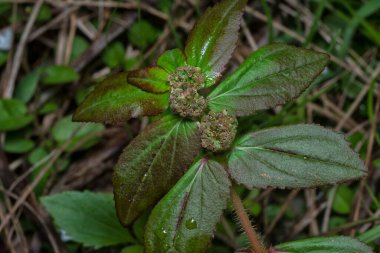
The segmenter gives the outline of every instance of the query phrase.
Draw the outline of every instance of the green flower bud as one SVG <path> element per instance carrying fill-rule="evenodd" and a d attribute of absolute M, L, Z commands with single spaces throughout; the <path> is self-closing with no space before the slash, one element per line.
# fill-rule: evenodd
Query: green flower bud
<path fill-rule="evenodd" d="M 219 112 L 211 112 L 207 115 L 204 116 L 199 124 L 199 129 L 201 133 L 201 141 L 202 147 L 209 150 L 213 152 L 223 151 L 229 149 L 231 146 L 235 137 L 237 130 L 237 125 L 238 123 L 236 117 L 229 115 L 227 111 L 225 110 Z"/>
<path fill-rule="evenodd" d="M 169 77 L 169 84 L 174 88 L 180 88 L 185 89 L 191 87 L 197 90 L 203 88 L 204 86 L 205 79 L 202 73 L 200 68 L 191 66 L 184 66 L 176 69 Z"/>
<path fill-rule="evenodd" d="M 170 106 L 172 110 L 180 115 L 180 116 L 193 118 L 201 116 L 204 110 L 206 109 L 207 105 L 205 98 L 198 94 L 196 89 L 190 88 L 184 89 L 178 88 L 172 88 L 170 96 Z"/>
<path fill-rule="evenodd" d="M 194 118 L 198 117 L 202 115 L 207 106 L 206 99 L 198 94 L 197 90 L 202 88 L 204 85 L 204 77 L 201 72 L 200 68 L 189 66 L 184 66 L 176 69 L 169 77 L 169 83 L 171 86 L 170 102 L 170 106 L 173 111 L 183 117 L 187 117 Z"/>

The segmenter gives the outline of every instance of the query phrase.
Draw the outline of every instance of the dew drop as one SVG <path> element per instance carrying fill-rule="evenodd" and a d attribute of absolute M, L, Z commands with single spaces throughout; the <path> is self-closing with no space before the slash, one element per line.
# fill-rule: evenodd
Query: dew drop
<path fill-rule="evenodd" d="M 141 179 L 142 184 L 145 180 L 146 181 L 148 175 L 146 172 L 143 176 L 142 181 Z"/>
<path fill-rule="evenodd" d="M 198 228 L 197 227 L 197 223 L 194 218 L 190 218 L 192 219 L 188 219 L 185 224 L 186 228 L 190 230 Z"/>
<path fill-rule="evenodd" d="M 158 234 L 158 236 L 161 240 L 165 240 L 166 236 L 167 236 L 168 232 L 165 228 L 161 228 L 158 232 L 157 236 Z"/>
<path fill-rule="evenodd" d="M 305 160 L 309 159 L 305 156 L 302 158 Z"/>

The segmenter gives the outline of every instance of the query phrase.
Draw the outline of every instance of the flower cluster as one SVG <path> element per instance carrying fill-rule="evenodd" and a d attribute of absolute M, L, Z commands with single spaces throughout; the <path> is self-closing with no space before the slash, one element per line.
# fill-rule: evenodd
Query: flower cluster
<path fill-rule="evenodd" d="M 198 123 L 199 130 L 201 134 L 201 143 L 202 147 L 213 152 L 217 152 L 227 150 L 231 145 L 235 137 L 237 128 L 237 121 L 236 117 L 232 116 L 225 110 L 218 112 L 214 112 L 212 111 L 207 114 L 205 114 L 207 107 L 207 100 L 197 92 L 204 87 L 204 83 L 205 79 L 200 68 L 187 65 L 176 69 L 169 77 L 168 80 L 171 87 L 170 100 L 170 106 L 173 112 L 177 113 L 182 117 L 188 117 L 194 119 L 201 117 L 201 122 Z"/>
<path fill-rule="evenodd" d="M 214 152 L 223 151 L 229 149 L 235 137 L 237 130 L 237 118 L 231 115 L 225 110 L 219 112 L 211 112 L 203 117 L 199 124 L 199 128 L 201 133 L 201 143 L 203 147 Z"/>
<path fill-rule="evenodd" d="M 206 108 L 207 104 L 205 98 L 201 96 L 198 92 L 204 85 L 204 77 L 201 72 L 200 68 L 189 66 L 184 66 L 176 69 L 169 77 L 169 83 L 171 87 L 170 102 L 170 106 L 173 111 L 183 117 L 187 117 L 194 118 L 201 116 Z"/>

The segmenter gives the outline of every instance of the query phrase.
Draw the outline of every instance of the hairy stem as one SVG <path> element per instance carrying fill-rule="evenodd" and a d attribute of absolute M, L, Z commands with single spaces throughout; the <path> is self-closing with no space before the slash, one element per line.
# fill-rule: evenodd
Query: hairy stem
<path fill-rule="evenodd" d="M 231 199 L 235 210 L 237 214 L 243 228 L 251 244 L 252 250 L 253 248 L 253 253 L 266 253 L 268 252 L 261 243 L 259 238 L 251 224 L 251 222 L 245 210 L 242 202 L 239 196 L 235 191 L 233 188 L 231 191 Z"/>

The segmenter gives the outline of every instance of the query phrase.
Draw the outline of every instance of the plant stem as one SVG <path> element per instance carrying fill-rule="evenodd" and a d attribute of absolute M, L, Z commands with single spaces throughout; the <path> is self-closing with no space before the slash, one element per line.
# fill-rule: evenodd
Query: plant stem
<path fill-rule="evenodd" d="M 231 199 L 235 210 L 238 216 L 242 226 L 251 244 L 254 253 L 266 253 L 268 252 L 261 243 L 258 236 L 255 231 L 251 224 L 251 222 L 248 215 L 245 210 L 242 202 L 238 194 L 236 193 L 234 189 L 231 189 Z"/>

